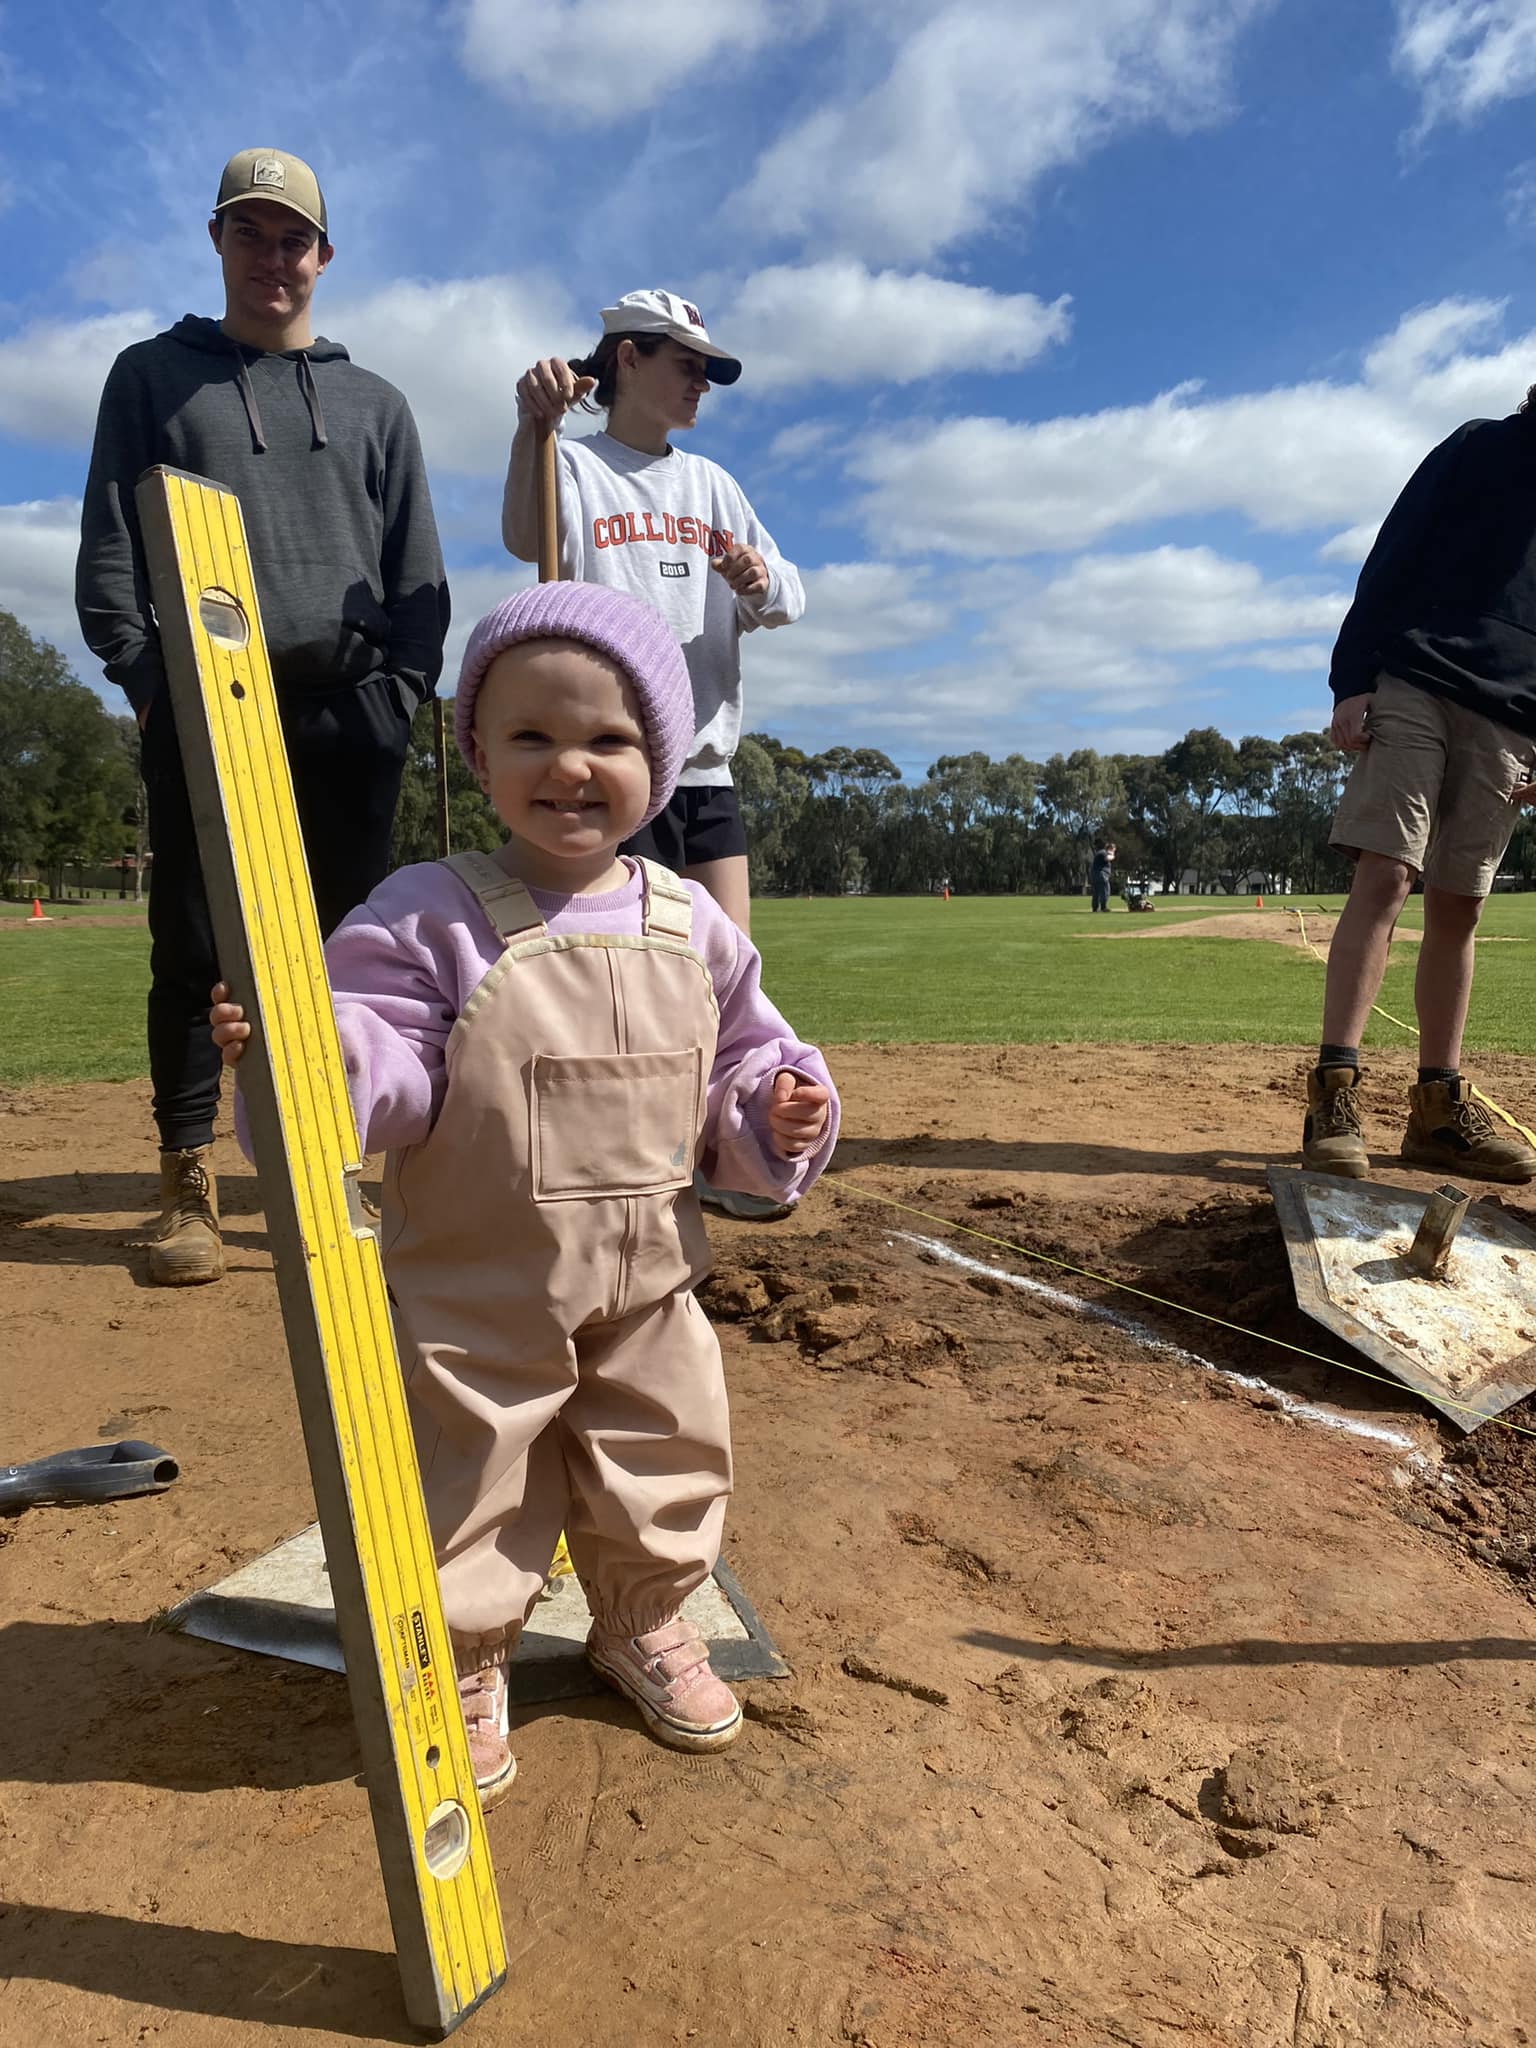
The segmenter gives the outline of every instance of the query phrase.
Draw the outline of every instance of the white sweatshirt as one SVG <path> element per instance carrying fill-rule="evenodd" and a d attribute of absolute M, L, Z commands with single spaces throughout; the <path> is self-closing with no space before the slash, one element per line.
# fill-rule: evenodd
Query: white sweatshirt
<path fill-rule="evenodd" d="M 685 654 L 694 693 L 696 737 L 679 785 L 727 785 L 743 719 L 739 643 L 742 632 L 794 622 L 804 611 L 804 591 L 798 571 L 779 552 L 734 479 L 714 462 L 673 448 L 661 457 L 634 450 L 604 432 L 586 438 L 559 438 L 558 450 L 561 576 L 624 588 L 664 615 Z M 523 560 L 537 560 L 537 433 L 521 422 L 513 442 L 504 496 L 502 531 L 507 551 Z M 769 576 L 768 590 L 757 600 L 739 599 L 710 563 L 735 544 L 747 544 L 762 554 Z"/>

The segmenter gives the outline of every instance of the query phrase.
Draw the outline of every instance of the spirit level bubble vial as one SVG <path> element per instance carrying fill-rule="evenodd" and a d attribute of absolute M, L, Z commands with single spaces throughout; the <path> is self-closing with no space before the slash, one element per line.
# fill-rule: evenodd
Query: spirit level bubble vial
<path fill-rule="evenodd" d="M 240 509 L 230 490 L 159 466 L 139 479 L 136 501 L 222 972 L 253 1026 L 239 1080 L 250 1118 L 284 1322 L 408 2014 L 420 2029 L 444 2036 L 504 1981 L 507 1952 L 490 1855 L 474 1783 L 376 1240 L 360 1208 L 360 1156 Z"/>

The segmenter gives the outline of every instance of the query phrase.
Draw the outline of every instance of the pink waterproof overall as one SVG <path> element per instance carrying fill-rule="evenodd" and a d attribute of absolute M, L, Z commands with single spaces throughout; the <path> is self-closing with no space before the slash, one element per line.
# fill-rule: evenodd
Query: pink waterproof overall
<path fill-rule="evenodd" d="M 706 964 L 689 946 L 692 902 L 674 874 L 646 861 L 643 935 L 548 934 L 526 890 L 486 855 L 464 854 L 447 863 L 474 892 L 506 948 L 468 1000 L 446 1044 L 447 1091 L 428 1139 L 389 1158 L 381 1240 L 447 1615 L 461 1671 L 506 1657 L 538 1595 L 562 1526 L 596 1621 L 629 1636 L 667 1621 L 716 1564 L 731 1475 L 727 1403 L 718 1343 L 691 1290 L 709 1268 L 709 1246 L 692 1188 L 719 1020 Z"/>

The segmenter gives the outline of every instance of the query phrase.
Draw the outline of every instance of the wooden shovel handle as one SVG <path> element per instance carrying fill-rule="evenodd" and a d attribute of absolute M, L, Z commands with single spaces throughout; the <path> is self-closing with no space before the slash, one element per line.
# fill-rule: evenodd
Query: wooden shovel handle
<path fill-rule="evenodd" d="M 540 583 L 560 580 L 560 563 L 556 434 L 551 425 L 542 432 L 539 445 L 538 481 L 538 575 Z"/>

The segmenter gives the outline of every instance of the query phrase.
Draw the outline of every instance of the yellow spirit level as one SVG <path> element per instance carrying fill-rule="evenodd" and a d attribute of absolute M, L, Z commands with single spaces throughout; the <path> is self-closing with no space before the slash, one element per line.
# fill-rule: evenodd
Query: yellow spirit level
<path fill-rule="evenodd" d="M 253 1026 L 241 1069 L 298 1401 L 408 2013 L 417 2027 L 443 2036 L 503 1982 L 507 1955 L 493 1872 L 456 1695 L 456 1681 L 376 1240 L 360 1209 L 360 1155 L 239 504 L 226 488 L 158 466 L 138 481 L 136 501 L 222 972 Z"/>

